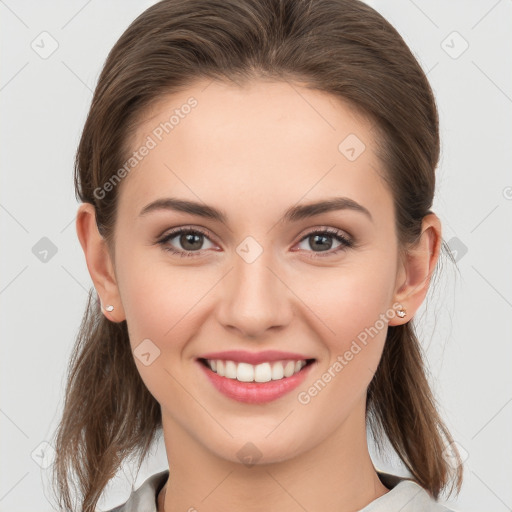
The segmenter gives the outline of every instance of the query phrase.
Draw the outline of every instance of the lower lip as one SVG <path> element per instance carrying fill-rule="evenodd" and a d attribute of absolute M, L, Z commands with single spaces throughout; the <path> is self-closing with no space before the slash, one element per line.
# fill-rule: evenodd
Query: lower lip
<path fill-rule="evenodd" d="M 198 361 L 197 362 L 212 384 L 222 393 L 226 396 L 240 402 L 255 404 L 273 401 L 290 392 L 301 384 L 308 374 L 313 364 L 309 364 L 305 366 L 297 373 L 291 376 L 278 380 L 260 383 L 256 382 L 244 382 L 220 376 L 207 367 L 202 362 Z"/>

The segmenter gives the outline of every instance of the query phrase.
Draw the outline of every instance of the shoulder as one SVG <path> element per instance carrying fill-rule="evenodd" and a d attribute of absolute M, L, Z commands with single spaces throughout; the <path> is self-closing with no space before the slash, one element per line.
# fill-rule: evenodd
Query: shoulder
<path fill-rule="evenodd" d="M 359 512 L 390 512 L 394 511 L 407 512 L 455 512 L 439 502 L 433 499 L 427 491 L 417 483 L 410 479 L 387 473 L 377 471 L 381 481 L 390 491 L 369 504 Z"/>
<path fill-rule="evenodd" d="M 108 510 L 104 512 L 140 512 L 142 509 L 145 512 L 157 512 L 156 499 L 158 493 L 168 479 L 169 474 L 169 470 L 164 470 L 153 475 L 144 481 L 137 489 L 133 490 L 126 502 L 112 509 Z"/>

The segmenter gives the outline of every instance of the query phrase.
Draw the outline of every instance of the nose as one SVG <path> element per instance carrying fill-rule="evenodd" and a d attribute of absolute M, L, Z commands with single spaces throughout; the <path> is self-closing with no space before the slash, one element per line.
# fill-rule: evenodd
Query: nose
<path fill-rule="evenodd" d="M 234 265 L 231 271 L 224 277 L 222 286 L 219 291 L 220 297 L 217 313 L 218 320 L 227 330 L 238 331 L 238 335 L 248 338 L 263 338 L 268 330 L 274 331 L 282 329 L 290 323 L 293 314 L 291 298 L 293 294 L 287 285 L 286 280 L 269 256 L 264 252 L 254 261 L 249 263 L 237 255 L 234 258 Z"/>

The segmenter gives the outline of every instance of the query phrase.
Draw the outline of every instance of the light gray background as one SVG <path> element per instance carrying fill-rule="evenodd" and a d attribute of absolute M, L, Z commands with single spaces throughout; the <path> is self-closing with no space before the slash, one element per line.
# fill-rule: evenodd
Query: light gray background
<path fill-rule="evenodd" d="M 100 69 L 108 52 L 129 23 L 154 1 L 0 1 L 2 53 L 0 82 L 1 122 L 1 154 L 0 219 L 3 235 L 0 281 L 0 311 L 2 324 L 0 431 L 1 452 L 0 511 L 50 511 L 47 479 L 52 452 L 46 444 L 51 438 L 63 404 L 63 387 L 68 358 L 84 309 L 87 291 L 92 285 L 75 231 L 76 204 L 72 180 L 74 154 Z M 465 511 L 506 511 L 512 508 L 512 371 L 511 317 L 512 307 L 512 247 L 510 243 L 512 203 L 511 145 L 512 139 L 512 2 L 508 0 L 462 1 L 376 0 L 369 2 L 397 28 L 422 64 L 434 89 L 440 113 L 442 149 L 435 209 L 443 223 L 444 237 L 457 252 L 459 275 L 447 261 L 440 281 L 420 314 L 420 329 L 430 365 L 432 381 L 444 416 L 465 457 L 465 483 L 459 498 L 451 501 L 453 508 Z M 152 473 L 168 467 L 162 442 L 137 476 L 128 463 L 112 482 L 99 506 L 102 510 L 126 500 L 133 482 L 136 488 Z M 377 467 L 402 474 L 392 458 L 382 460 L 375 458 Z M 55 246 L 56 253 L 38 253 L 49 241 Z M 59 47 L 43 59 L 54 43 Z"/>

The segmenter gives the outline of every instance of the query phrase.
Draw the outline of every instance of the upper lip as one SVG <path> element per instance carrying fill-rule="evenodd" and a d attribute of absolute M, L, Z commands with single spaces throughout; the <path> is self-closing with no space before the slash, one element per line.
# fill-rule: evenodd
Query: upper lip
<path fill-rule="evenodd" d="M 284 360 L 304 360 L 313 359 L 313 358 L 300 354 L 289 352 L 271 350 L 261 351 L 256 353 L 240 350 L 230 350 L 232 351 L 214 352 L 202 355 L 199 359 L 222 360 L 228 360 L 236 362 L 244 362 L 255 365 L 265 362 Z"/>

